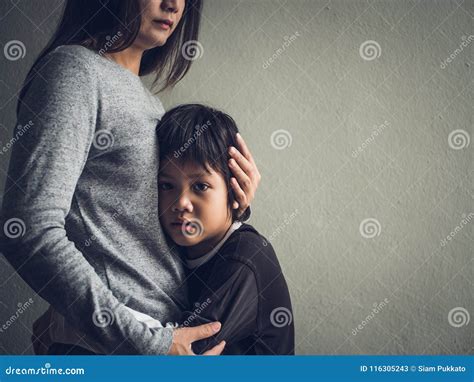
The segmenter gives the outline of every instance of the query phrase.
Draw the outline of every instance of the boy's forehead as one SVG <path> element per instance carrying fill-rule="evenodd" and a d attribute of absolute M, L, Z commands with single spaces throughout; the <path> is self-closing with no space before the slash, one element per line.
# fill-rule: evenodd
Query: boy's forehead
<path fill-rule="evenodd" d="M 161 176 L 176 177 L 188 176 L 189 177 L 194 177 L 198 175 L 203 176 L 210 176 L 214 175 L 215 171 L 209 166 L 207 168 L 199 164 L 189 161 L 184 161 L 174 158 L 166 158 L 160 161 L 160 167 L 159 171 Z"/>

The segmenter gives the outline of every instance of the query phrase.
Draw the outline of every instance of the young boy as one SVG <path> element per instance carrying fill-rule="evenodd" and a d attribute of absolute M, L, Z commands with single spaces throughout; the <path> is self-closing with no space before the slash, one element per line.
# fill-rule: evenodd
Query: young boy
<path fill-rule="evenodd" d="M 227 152 L 229 146 L 238 147 L 235 137 L 238 130 L 232 118 L 226 114 L 202 105 L 193 104 L 176 107 L 164 115 L 157 128 L 160 152 L 159 189 L 159 205 L 160 221 L 169 239 L 181 247 L 188 272 L 187 284 L 191 306 L 183 315 L 179 323 L 166 323 L 166 326 L 194 326 L 213 321 L 220 321 L 222 325 L 220 332 L 209 339 L 193 343 L 193 351 L 200 355 L 225 339 L 226 345 L 222 354 L 233 354 L 248 355 L 252 354 L 285 355 L 294 354 L 294 323 L 289 292 L 277 258 L 271 244 L 250 225 L 241 222 L 246 216 L 237 217 L 232 207 L 234 198 L 230 183 L 232 178 L 227 164 L 229 159 Z M 40 333 L 42 345 L 47 347 L 55 342 L 46 329 L 54 322 L 56 326 L 65 324 L 58 315 L 54 320 L 47 317 L 49 310 L 38 322 L 35 332 Z M 163 327 L 162 322 L 145 314 L 126 307 L 140 321 L 151 327 Z M 91 352 L 102 353 L 94 344 L 80 342 L 80 346 Z M 76 344 L 81 336 L 70 327 L 70 343 Z"/>
<path fill-rule="evenodd" d="M 174 243 L 182 247 L 185 264 L 188 270 L 188 285 L 191 309 L 183 315 L 182 326 L 193 326 L 212 321 L 221 321 L 222 329 L 216 336 L 193 344 L 194 353 L 200 354 L 223 340 L 227 342 L 223 354 L 258 354 L 281 355 L 294 354 L 294 325 L 289 291 L 277 258 L 271 244 L 251 226 L 242 222 L 245 216 L 238 218 L 232 208 L 234 198 L 230 182 L 234 181 L 228 168 L 228 147 L 237 145 L 235 137 L 238 130 L 233 119 L 223 112 L 198 104 L 190 104 L 176 107 L 165 114 L 157 127 L 160 148 L 159 197 L 160 220 L 164 230 Z"/>

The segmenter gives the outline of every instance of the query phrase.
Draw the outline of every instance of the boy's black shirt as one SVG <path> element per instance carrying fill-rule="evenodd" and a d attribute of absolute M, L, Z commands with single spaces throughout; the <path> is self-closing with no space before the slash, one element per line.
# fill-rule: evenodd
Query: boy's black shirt
<path fill-rule="evenodd" d="M 289 291 L 279 263 L 271 244 L 250 225 L 243 224 L 232 233 L 221 248 L 209 261 L 194 269 L 188 269 L 188 287 L 192 306 L 190 311 L 184 313 L 182 323 L 187 326 L 195 326 L 207 322 L 218 321 L 222 323 L 221 331 L 212 338 L 193 343 L 194 353 L 201 354 L 216 345 L 222 340 L 227 341 L 223 354 L 252 354 L 285 355 L 294 354 L 294 329 L 293 316 Z"/>

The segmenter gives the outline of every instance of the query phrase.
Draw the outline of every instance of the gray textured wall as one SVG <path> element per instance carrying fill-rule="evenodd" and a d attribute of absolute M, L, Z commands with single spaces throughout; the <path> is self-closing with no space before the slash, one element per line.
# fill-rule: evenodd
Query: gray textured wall
<path fill-rule="evenodd" d="M 298 354 L 449 354 L 474 353 L 473 245 L 474 212 L 472 118 L 473 91 L 472 82 L 474 1 L 391 0 L 379 1 L 331 0 L 255 1 L 207 0 L 203 19 L 201 55 L 186 78 L 172 91 L 161 96 L 166 107 L 190 101 L 207 102 L 234 115 L 263 175 L 250 222 L 272 241 L 282 264 L 293 298 Z M 61 1 L 1 3 L 1 50 L 11 40 L 22 40 L 27 50 L 24 58 L 11 61 L 1 54 L 0 102 L 2 147 L 10 139 L 14 120 L 15 95 L 29 66 L 54 29 Z M 29 334 L 32 321 L 46 306 L 1 259 L 0 324 L 6 323 L 19 304 L 31 298 L 35 302 L 0 334 L 0 353 L 30 353 Z M 0 155 L 2 185 L 9 152 Z"/>

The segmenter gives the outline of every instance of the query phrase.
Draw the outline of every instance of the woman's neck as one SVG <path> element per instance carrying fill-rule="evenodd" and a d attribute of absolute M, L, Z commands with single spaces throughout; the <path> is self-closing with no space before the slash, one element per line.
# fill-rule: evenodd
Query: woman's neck
<path fill-rule="evenodd" d="M 132 45 L 124 50 L 119 52 L 110 53 L 106 53 L 107 57 L 111 59 L 120 65 L 129 70 L 133 73 L 138 76 L 139 74 L 140 65 L 144 50 L 136 47 Z"/>

